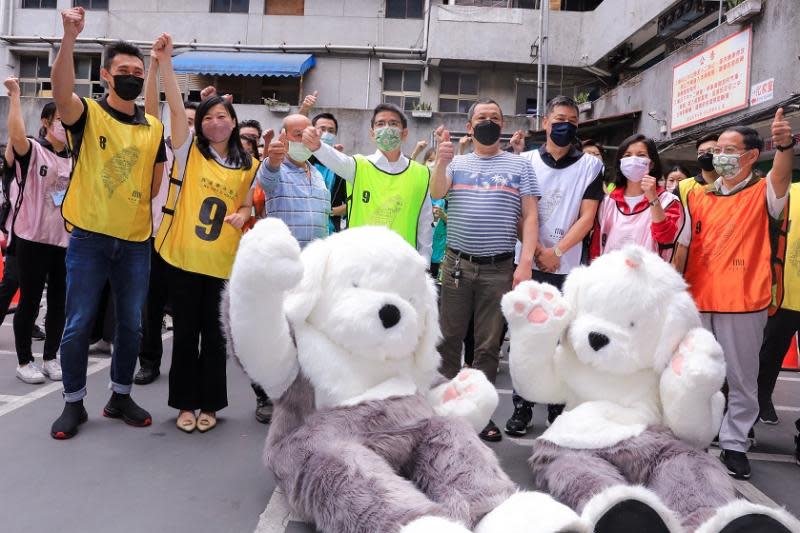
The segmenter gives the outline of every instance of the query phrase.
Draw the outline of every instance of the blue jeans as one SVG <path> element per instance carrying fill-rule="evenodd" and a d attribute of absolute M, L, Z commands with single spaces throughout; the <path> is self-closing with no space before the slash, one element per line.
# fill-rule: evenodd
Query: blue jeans
<path fill-rule="evenodd" d="M 106 281 L 110 281 L 117 322 L 115 332 L 111 368 L 111 388 L 115 393 L 130 394 L 141 338 L 141 313 L 147 295 L 150 264 L 150 242 L 131 242 L 75 228 L 72 233 L 66 255 L 67 281 L 66 304 L 66 323 L 60 348 L 63 377 L 64 397 L 67 402 L 80 401 L 86 394 L 89 338 L 101 294 Z"/>

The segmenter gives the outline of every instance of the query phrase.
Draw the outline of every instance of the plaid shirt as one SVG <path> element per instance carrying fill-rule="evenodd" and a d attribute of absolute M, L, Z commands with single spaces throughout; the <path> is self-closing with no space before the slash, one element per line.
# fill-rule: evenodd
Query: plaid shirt
<path fill-rule="evenodd" d="M 328 223 L 331 209 L 330 194 L 320 173 L 314 166 L 309 164 L 299 167 L 288 161 L 284 161 L 276 172 L 270 169 L 267 161 L 261 165 L 257 175 L 258 182 L 266 194 L 266 216 L 280 218 L 289 228 L 302 248 L 314 239 L 326 237 L 329 233 Z"/>

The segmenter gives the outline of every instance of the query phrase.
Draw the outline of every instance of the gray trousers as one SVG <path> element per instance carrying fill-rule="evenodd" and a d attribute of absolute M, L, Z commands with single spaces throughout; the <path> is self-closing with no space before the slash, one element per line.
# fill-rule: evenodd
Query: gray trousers
<path fill-rule="evenodd" d="M 723 349 L 726 365 L 726 379 L 728 387 L 727 410 L 723 418 L 719 434 L 720 448 L 728 450 L 746 452 L 748 448 L 747 436 L 756 421 L 759 413 L 758 392 L 759 355 L 768 314 L 766 310 L 754 313 L 735 314 L 701 313 L 702 326 L 713 333 Z"/>
<path fill-rule="evenodd" d="M 461 276 L 457 287 L 453 275 L 455 268 L 456 256 L 448 249 L 442 264 L 442 282 L 440 304 L 440 323 L 443 339 L 438 349 L 442 359 L 440 371 L 446 378 L 454 378 L 461 368 L 462 345 L 471 320 L 474 320 L 474 353 L 473 368 L 483 371 L 491 383 L 495 383 L 499 365 L 499 354 L 504 322 L 500 306 L 501 297 L 511 289 L 514 270 L 512 259 L 494 263 L 477 265 L 464 259 L 460 261 Z"/>

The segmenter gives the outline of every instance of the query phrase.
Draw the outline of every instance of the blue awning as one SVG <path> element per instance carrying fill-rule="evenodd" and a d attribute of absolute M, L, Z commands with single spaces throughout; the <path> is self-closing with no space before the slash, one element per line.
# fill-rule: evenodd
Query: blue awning
<path fill-rule="evenodd" d="M 223 52 L 191 51 L 173 57 L 174 71 L 179 74 L 209 74 L 214 75 L 299 77 L 315 65 L 315 57 L 309 54 L 245 52 Z"/>

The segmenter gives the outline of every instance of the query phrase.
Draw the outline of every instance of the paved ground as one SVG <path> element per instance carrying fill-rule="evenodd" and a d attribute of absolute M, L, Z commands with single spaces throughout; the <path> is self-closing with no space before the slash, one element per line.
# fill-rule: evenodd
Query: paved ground
<path fill-rule="evenodd" d="M 26 385 L 14 378 L 15 357 L 9 316 L 0 330 L 0 509 L 4 510 L 0 530 L 4 533 L 35 533 L 51 531 L 66 533 L 214 532 L 311 533 L 313 529 L 292 519 L 281 494 L 274 491 L 275 483 L 260 461 L 267 428 L 253 419 L 254 396 L 244 375 L 235 364 L 228 364 L 230 406 L 221 413 L 219 426 L 208 434 L 183 434 L 174 427 L 176 413 L 166 405 L 168 383 L 165 375 L 151 385 L 134 388 L 134 397 L 154 415 L 154 425 L 144 429 L 132 428 L 99 415 L 108 397 L 108 357 L 92 356 L 86 403 L 90 418 L 76 438 L 62 443 L 49 438 L 49 426 L 61 410 L 60 384 Z M 740 483 L 740 491 L 751 500 L 784 505 L 800 516 L 800 468 L 793 463 L 793 420 L 800 415 L 800 374 L 783 374 L 779 383 L 775 403 L 780 406 L 781 425 L 773 427 L 757 426 L 758 444 L 752 454 L 754 472 L 750 483 Z M 530 487 L 530 475 L 526 468 L 530 439 L 505 440 L 493 446 L 510 476 L 524 487 Z M 496 419 L 500 426 L 510 414 L 510 382 L 505 364 L 497 383 L 502 395 Z M 544 430 L 544 412 L 537 407 L 534 436 Z M 166 355 L 163 370 L 169 369 L 170 332 L 165 333 Z M 42 342 L 36 342 L 33 352 L 41 352 Z"/>

